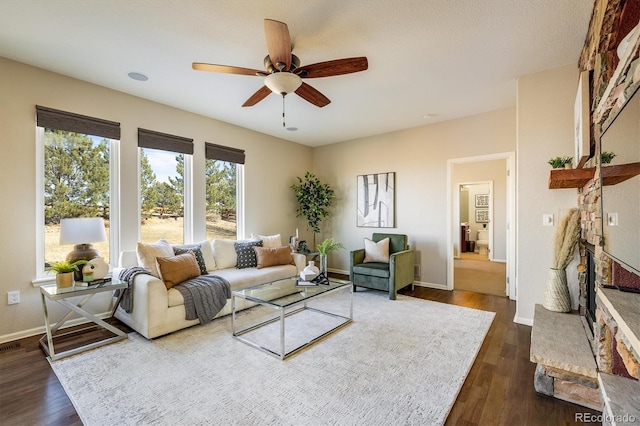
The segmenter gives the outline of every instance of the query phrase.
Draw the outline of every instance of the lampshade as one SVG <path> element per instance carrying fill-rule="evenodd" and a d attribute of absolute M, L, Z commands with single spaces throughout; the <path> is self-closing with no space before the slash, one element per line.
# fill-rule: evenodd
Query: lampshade
<path fill-rule="evenodd" d="M 61 219 L 60 245 L 74 244 L 75 245 L 96 242 L 103 242 L 107 240 L 104 223 L 104 219 L 97 217 L 93 217 L 89 218 L 79 218 Z"/>
<path fill-rule="evenodd" d="M 289 72 L 276 72 L 265 77 L 265 85 L 273 92 L 277 94 L 284 95 L 294 92 L 301 86 L 302 82 L 301 78 L 297 75 Z"/>

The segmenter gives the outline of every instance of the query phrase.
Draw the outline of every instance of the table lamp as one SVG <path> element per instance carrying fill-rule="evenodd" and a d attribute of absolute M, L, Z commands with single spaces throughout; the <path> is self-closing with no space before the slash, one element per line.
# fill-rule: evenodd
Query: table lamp
<path fill-rule="evenodd" d="M 90 243 L 107 241 L 106 233 L 103 219 L 98 217 L 92 217 L 90 218 L 70 218 L 61 220 L 60 245 L 74 244 L 74 249 L 67 254 L 66 261 L 73 262 L 80 260 L 90 260 L 100 256 L 100 254 Z M 81 267 L 79 271 L 75 271 L 74 275 L 76 280 L 81 280 L 82 276 Z"/>

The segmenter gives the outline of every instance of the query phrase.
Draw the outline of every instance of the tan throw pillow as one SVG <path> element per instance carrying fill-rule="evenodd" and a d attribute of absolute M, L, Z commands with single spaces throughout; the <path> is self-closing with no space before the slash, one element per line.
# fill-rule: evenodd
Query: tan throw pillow
<path fill-rule="evenodd" d="M 256 246 L 252 248 L 255 250 L 257 259 L 257 268 L 259 269 L 271 266 L 293 264 L 294 262 L 289 247 L 260 247 Z"/>
<path fill-rule="evenodd" d="M 189 252 L 178 255 L 169 257 L 158 257 L 156 260 L 160 274 L 160 278 L 164 281 L 165 285 L 168 289 L 187 280 L 201 275 L 199 267 L 195 256 L 193 252 Z"/>
<path fill-rule="evenodd" d="M 251 239 L 262 240 L 263 242 L 263 247 L 272 248 L 282 247 L 281 236 L 280 234 L 270 235 L 251 234 Z"/>
<path fill-rule="evenodd" d="M 169 243 L 164 239 L 161 239 L 152 244 L 138 243 L 136 252 L 139 266 L 149 270 L 152 275 L 160 279 L 160 276 L 156 264 L 156 257 L 169 257 L 174 255 L 173 249 Z"/>
<path fill-rule="evenodd" d="M 365 257 L 363 263 L 377 262 L 382 263 L 389 263 L 389 244 L 390 240 L 388 237 L 381 240 L 377 243 L 367 238 L 364 239 Z"/>

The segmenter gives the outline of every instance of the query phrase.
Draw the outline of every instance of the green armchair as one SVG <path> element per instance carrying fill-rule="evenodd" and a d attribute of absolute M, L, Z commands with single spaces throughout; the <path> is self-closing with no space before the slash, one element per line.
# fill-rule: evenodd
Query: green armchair
<path fill-rule="evenodd" d="M 396 234 L 374 233 L 371 239 L 376 243 L 388 237 L 390 241 L 389 246 L 389 263 L 373 262 L 363 263 L 365 258 L 365 248 L 350 252 L 350 276 L 355 292 L 357 287 L 361 287 L 385 291 L 389 292 L 389 299 L 395 300 L 397 291 L 410 285 L 413 290 L 414 252 L 409 248 L 407 235 Z"/>

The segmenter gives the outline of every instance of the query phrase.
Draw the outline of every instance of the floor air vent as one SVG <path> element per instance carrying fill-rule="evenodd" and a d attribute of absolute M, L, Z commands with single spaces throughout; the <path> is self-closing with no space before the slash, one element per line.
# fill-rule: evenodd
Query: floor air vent
<path fill-rule="evenodd" d="M 12 350 L 17 349 L 21 347 L 20 343 L 16 342 L 11 342 L 13 343 L 9 343 L 1 345 L 0 346 L 0 353 L 6 352 Z"/>

